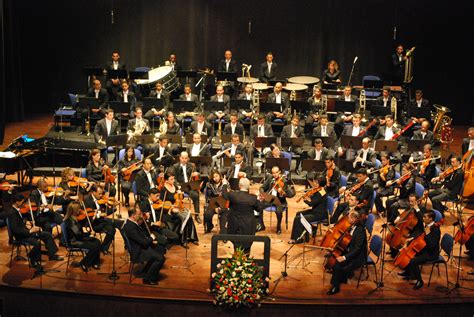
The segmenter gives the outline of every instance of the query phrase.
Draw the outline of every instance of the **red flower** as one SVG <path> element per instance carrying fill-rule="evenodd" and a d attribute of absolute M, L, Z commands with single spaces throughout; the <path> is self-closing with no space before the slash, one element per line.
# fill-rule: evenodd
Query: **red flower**
<path fill-rule="evenodd" d="M 252 280 L 250 279 L 249 278 L 247 282 L 250 284 L 252 283 Z"/>
<path fill-rule="evenodd" d="M 232 291 L 231 288 L 229 288 L 227 289 L 227 293 L 230 297 L 232 295 Z"/>
<path fill-rule="evenodd" d="M 239 296 L 236 296 L 235 294 L 234 298 L 235 300 L 239 300 Z"/>
<path fill-rule="evenodd" d="M 227 266 L 230 267 L 232 266 L 231 263 L 228 263 Z"/>
<path fill-rule="evenodd" d="M 254 288 L 250 287 L 249 286 L 248 291 L 252 292 L 250 291 L 253 291 L 253 289 Z"/>

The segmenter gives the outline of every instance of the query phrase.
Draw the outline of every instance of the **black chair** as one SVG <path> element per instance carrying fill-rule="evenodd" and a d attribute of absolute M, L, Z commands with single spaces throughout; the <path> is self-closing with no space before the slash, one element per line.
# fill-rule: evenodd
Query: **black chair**
<path fill-rule="evenodd" d="M 446 253 L 447 259 L 446 259 L 440 254 L 436 260 L 427 262 L 423 265 L 432 265 L 431 269 L 428 284 L 428 288 L 430 285 L 431 279 L 434 267 L 436 266 L 438 269 L 438 276 L 439 274 L 439 265 L 442 264 L 445 266 L 446 278 L 447 287 L 449 290 L 449 281 L 448 276 L 447 263 L 450 259 L 451 258 L 453 249 L 454 241 L 453 237 L 449 234 L 445 233 L 442 238 L 441 241 L 441 250 L 442 250 Z"/>
<path fill-rule="evenodd" d="M 15 248 L 16 250 L 16 254 L 15 259 L 21 258 L 20 254 L 21 252 L 21 247 L 24 247 L 27 254 L 27 256 L 28 262 L 31 267 L 31 263 L 29 259 L 28 254 L 31 250 L 32 246 L 31 244 L 25 241 L 22 241 L 16 240 L 12 233 L 9 221 L 7 217 L 6 222 L 6 223 L 8 234 L 9 239 L 8 242 L 11 246 L 10 262 L 9 266 L 11 269 L 13 262 L 13 255 Z"/>
<path fill-rule="evenodd" d="M 83 259 L 84 257 L 84 253 L 89 251 L 85 249 L 79 247 L 75 247 L 71 246 L 70 242 L 69 242 L 67 234 L 66 223 L 62 222 L 60 226 L 61 226 L 61 230 L 63 237 L 63 242 L 65 247 L 67 251 L 66 275 L 68 274 L 68 270 L 70 262 L 71 256 L 74 256 L 74 253 L 80 253 Z"/>
<path fill-rule="evenodd" d="M 367 271 L 367 278 L 365 279 L 368 279 L 369 275 L 369 266 L 373 266 L 374 267 L 375 277 L 376 282 L 377 280 L 377 268 L 376 266 L 380 258 L 380 256 L 382 249 L 382 245 L 383 243 L 381 237 L 377 235 L 375 235 L 371 238 L 369 246 L 369 255 L 367 256 L 367 260 L 365 264 L 361 268 L 356 288 L 360 287 L 359 286 L 363 270 L 364 270 L 365 267 Z M 376 260 L 374 261 L 370 255 L 370 253 L 372 253 L 376 256 Z"/>
<path fill-rule="evenodd" d="M 132 281 L 132 277 L 133 271 L 135 264 L 139 264 L 142 262 L 137 262 L 132 259 L 131 249 L 131 245 L 129 240 L 124 231 L 122 230 L 120 230 L 122 236 L 125 244 L 125 247 L 129 255 L 130 262 L 129 267 L 129 285 Z"/>

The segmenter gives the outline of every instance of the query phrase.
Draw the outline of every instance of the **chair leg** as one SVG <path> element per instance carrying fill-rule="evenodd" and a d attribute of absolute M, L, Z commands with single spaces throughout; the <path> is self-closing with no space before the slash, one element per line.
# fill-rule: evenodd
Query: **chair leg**
<path fill-rule="evenodd" d="M 361 278 L 363 270 L 365 265 L 361 267 L 358 280 L 356 288 L 358 288 L 360 283 Z"/>
<path fill-rule="evenodd" d="M 13 255 L 15 246 L 13 245 L 12 244 L 10 259 L 10 263 L 9 267 L 11 268 L 12 267 Z"/>
<path fill-rule="evenodd" d="M 448 273 L 447 266 L 447 262 L 445 262 L 444 265 L 445 265 L 446 281 L 447 285 L 447 289 L 449 289 L 449 282 Z"/>
<path fill-rule="evenodd" d="M 70 262 L 71 252 L 69 251 L 67 251 L 67 257 L 66 270 L 66 274 L 65 272 L 66 276 L 68 274 L 68 270 Z"/>
<path fill-rule="evenodd" d="M 430 285 L 431 279 L 434 268 L 435 265 L 439 265 L 437 264 L 433 264 L 432 267 L 430 274 L 428 284 L 428 288 Z"/>

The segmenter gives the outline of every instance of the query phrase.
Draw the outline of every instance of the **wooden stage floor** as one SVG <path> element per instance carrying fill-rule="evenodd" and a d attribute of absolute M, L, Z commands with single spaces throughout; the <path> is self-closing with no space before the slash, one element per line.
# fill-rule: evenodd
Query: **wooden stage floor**
<path fill-rule="evenodd" d="M 445 292 L 446 280 L 442 266 L 439 277 L 435 268 L 430 287 L 427 286 L 430 268 L 426 266 L 423 270 L 425 285 L 422 289 L 415 291 L 410 284 L 399 277 L 396 270 L 389 274 L 393 269 L 391 262 L 386 262 L 384 283 L 387 288 L 369 294 L 369 291 L 375 288 L 373 268 L 369 269 L 369 279 L 363 274 L 359 288 L 356 288 L 358 273 L 350 280 L 348 285 L 342 285 L 341 292 L 334 296 L 326 296 L 331 275 L 323 272 L 323 252 L 316 250 L 311 250 L 306 253 L 306 259 L 309 263 L 305 268 L 301 267 L 303 245 L 296 245 L 290 252 L 288 273 L 290 277 L 282 281 L 275 287 L 274 280 L 278 278 L 285 264 L 280 258 L 290 246 L 288 242 L 294 214 L 306 206 L 302 203 L 297 203 L 294 198 L 289 201 L 289 228 L 280 235 L 275 234 L 275 216 L 270 227 L 270 212 L 265 215 L 266 231 L 257 234 L 271 237 L 271 255 L 270 274 L 272 281 L 270 287 L 272 293 L 266 302 L 274 304 L 382 305 L 389 304 L 426 304 L 469 303 L 474 301 L 474 291 L 466 289 L 456 290 L 449 294 Z M 28 267 L 26 262 L 15 262 L 12 268 L 9 267 L 10 247 L 7 242 L 8 238 L 6 228 L 0 229 L 1 252 L 0 257 L 0 268 L 1 284 L 11 287 L 87 294 L 149 299 L 166 299 L 196 301 L 212 301 L 212 297 L 206 292 L 209 286 L 211 243 L 212 234 L 203 234 L 203 225 L 198 225 L 200 246 L 190 245 L 189 258 L 193 265 L 190 271 L 170 267 L 174 265 L 183 265 L 186 250 L 179 246 L 174 246 L 166 253 L 166 262 L 161 274 L 158 286 L 146 286 L 141 283 L 141 279 L 135 278 L 129 285 L 128 274 L 121 275 L 115 284 L 107 280 L 107 275 L 98 275 L 96 270 L 85 274 L 78 268 L 70 268 L 69 274 L 65 276 L 66 262 L 46 262 L 45 269 L 59 269 L 60 273 L 49 273 L 39 278 L 31 279 L 34 271 Z M 11 124 L 7 126 L 5 147 L 12 138 L 25 133 L 32 137 L 42 136 L 48 131 L 51 115 L 20 124 Z M 465 274 L 473 269 L 473 264 L 463 255 L 461 260 L 462 268 L 460 284 L 467 288 L 474 289 L 474 277 Z M 123 272 L 129 270 L 121 237 L 117 233 L 116 252 L 117 272 Z M 459 246 L 454 246 L 455 262 L 448 263 L 449 281 L 456 282 Z M 102 268 L 99 273 L 107 273 L 111 272 L 112 256 L 102 256 Z M 454 217 L 448 214 L 446 222 L 442 228 L 442 233 L 453 233 L 452 223 L 456 221 Z M 219 254 L 231 254 L 232 250 L 231 243 L 219 245 Z M 262 256 L 263 252 L 260 246 L 252 248 L 252 254 L 257 257 Z M 377 219 L 373 233 L 379 235 L 382 219 Z M 65 255 L 65 248 L 60 248 L 59 254 Z M 121 214 L 126 218 L 126 210 L 122 207 Z M 459 138 L 464 134 L 465 128 L 457 131 L 463 131 Z M 317 243 L 322 238 L 318 234 Z M 254 193 L 258 188 L 252 187 Z"/>

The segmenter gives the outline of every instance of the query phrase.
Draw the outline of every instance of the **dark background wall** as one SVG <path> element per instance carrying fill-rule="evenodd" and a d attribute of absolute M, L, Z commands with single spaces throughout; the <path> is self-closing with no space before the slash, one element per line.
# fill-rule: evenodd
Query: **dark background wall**
<path fill-rule="evenodd" d="M 15 34 L 20 40 L 16 53 L 21 63 L 21 84 L 26 112 L 52 112 L 66 92 L 83 93 L 85 88 L 85 79 L 80 72 L 83 65 L 103 65 L 110 57 L 112 50 L 117 49 L 128 67 L 162 65 L 170 52 L 177 53 L 179 63 L 186 67 L 214 67 L 228 47 L 239 62 L 254 65 L 253 71 L 262 62 L 267 51 L 272 51 L 279 66 L 279 78 L 301 75 L 320 76 L 329 58 L 338 60 L 346 81 L 355 55 L 359 57 L 353 82 L 360 83 L 364 74 L 382 75 L 389 71 L 391 55 L 396 43 L 404 43 L 406 47 L 416 46 L 415 73 L 414 88 L 423 89 L 426 97 L 435 103 L 447 105 L 454 110 L 455 123 L 470 124 L 473 116 L 472 90 L 469 86 L 473 69 L 472 22 L 474 17 L 472 1 L 442 2 L 438 1 L 324 0 L 285 1 L 159 0 L 107 0 L 48 1 L 4 0 L 13 7 Z M 393 27 L 397 26 L 397 40 L 393 40 Z M 114 24 L 110 24 L 112 5 L 114 12 Z"/>

